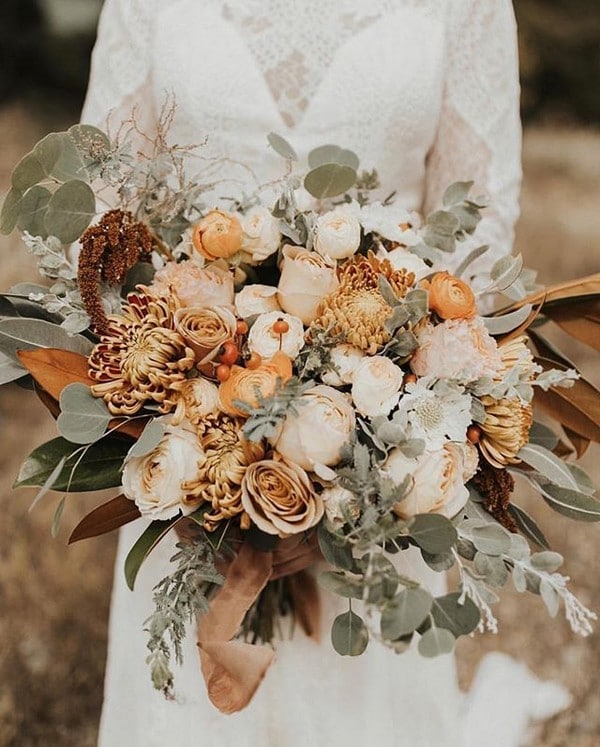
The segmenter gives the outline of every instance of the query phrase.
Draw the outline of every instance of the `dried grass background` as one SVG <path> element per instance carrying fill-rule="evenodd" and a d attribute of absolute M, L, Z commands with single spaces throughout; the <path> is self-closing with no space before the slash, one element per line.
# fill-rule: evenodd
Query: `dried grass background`
<path fill-rule="evenodd" d="M 35 446 L 57 434 L 52 421 L 31 393 L 12 385 L 0 392 L 0 747 L 90 747 L 95 744 L 101 704 L 107 621 L 116 537 L 108 536 L 66 548 L 67 531 L 99 498 L 85 495 L 69 500 L 58 540 L 53 542 L 49 530 L 57 497 L 50 497 L 30 515 L 27 510 L 33 494 L 29 491 L 12 492 L 11 486 L 21 461 Z M 532 129 L 526 133 L 524 156 L 525 178 L 517 244 L 528 265 L 538 267 L 544 283 L 600 270 L 600 133 L 581 130 Z M 561 619 L 550 621 L 539 598 L 503 591 L 500 634 L 460 641 L 458 660 L 461 682 L 467 686 L 483 653 L 496 648 L 524 660 L 538 676 L 562 681 L 574 695 L 573 707 L 536 731 L 531 744 L 535 747 L 596 747 L 600 742 L 600 630 L 589 639 L 575 638 Z M 600 527 L 563 520 L 531 496 L 519 496 L 519 502 L 538 518 L 555 549 L 568 557 L 566 572 L 573 577 L 572 588 L 584 602 L 600 612 Z M 50 126 L 60 129 L 71 122 L 38 120 L 17 104 L 0 111 L 0 193 L 5 190 L 13 165 Z M 0 238 L 0 284 L 3 289 L 18 281 L 34 279 L 34 265 L 15 236 Z M 577 357 L 589 378 L 600 384 L 598 365 L 584 348 L 571 344 L 568 351 Z M 592 449 L 582 462 L 600 485 L 599 448 Z"/>

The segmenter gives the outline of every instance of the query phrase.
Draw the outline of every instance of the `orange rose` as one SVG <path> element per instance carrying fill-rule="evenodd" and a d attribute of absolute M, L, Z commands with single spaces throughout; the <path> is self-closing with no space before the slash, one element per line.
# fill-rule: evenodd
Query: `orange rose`
<path fill-rule="evenodd" d="M 241 367 L 236 365 L 232 366 L 229 378 L 219 386 L 219 403 L 224 412 L 234 416 L 243 417 L 248 417 L 248 413 L 237 407 L 234 403 L 237 399 L 253 407 L 257 406 L 259 396 L 263 398 L 268 397 L 274 393 L 278 380 L 287 381 L 292 377 L 292 367 L 290 358 L 279 351 L 271 360 L 255 368 L 250 369 Z"/>
<path fill-rule="evenodd" d="M 193 230 L 192 240 L 195 248 L 201 255 L 210 260 L 215 260 L 221 258 L 228 258 L 234 255 L 241 249 L 243 238 L 243 231 L 241 223 L 235 215 L 221 210 L 213 210 L 204 217 L 200 222 L 196 224 Z"/>
<path fill-rule="evenodd" d="M 423 286 L 429 290 L 429 307 L 442 319 L 464 319 L 473 318 L 477 313 L 476 299 L 469 285 L 460 279 L 445 271 L 436 273 L 430 281 L 424 281 Z"/>

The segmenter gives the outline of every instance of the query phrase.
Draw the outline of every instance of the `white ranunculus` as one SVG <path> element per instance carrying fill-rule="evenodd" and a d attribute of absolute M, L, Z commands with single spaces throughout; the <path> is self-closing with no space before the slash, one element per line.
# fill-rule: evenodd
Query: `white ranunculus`
<path fill-rule="evenodd" d="M 351 393 L 356 409 L 363 415 L 370 418 L 383 415 L 388 415 L 398 403 L 403 380 L 403 373 L 399 366 L 395 365 L 389 358 L 382 356 L 367 356 L 361 361 L 354 370 Z"/>
<path fill-rule="evenodd" d="M 278 299 L 281 306 L 285 311 L 298 317 L 307 326 L 316 319 L 319 306 L 324 298 L 336 290 L 339 285 L 335 264 L 332 260 L 328 260 L 316 252 L 312 252 L 300 247 L 286 245 L 282 251 L 283 261 L 281 267 L 281 273 L 278 289 Z"/>
<path fill-rule="evenodd" d="M 413 272 L 417 281 L 421 279 L 432 272 L 431 268 L 419 257 L 409 250 L 403 247 L 399 247 L 381 255 L 389 260 L 395 270 L 399 270 L 403 269 L 409 272 Z"/>
<path fill-rule="evenodd" d="M 343 526 L 347 521 L 348 517 L 354 520 L 358 519 L 360 515 L 360 506 L 357 497 L 350 491 L 338 485 L 325 488 L 321 494 L 325 509 L 325 514 L 328 521 L 332 526 L 338 528 Z"/>
<path fill-rule="evenodd" d="M 333 386 L 339 387 L 344 385 L 351 384 L 357 366 L 364 359 L 364 353 L 359 349 L 345 343 L 342 343 L 332 348 L 331 353 L 331 362 L 335 367 L 336 370 L 330 370 L 326 372 L 321 376 L 323 383 Z"/>
<path fill-rule="evenodd" d="M 358 217 L 360 209 L 356 203 L 352 203 L 339 206 L 319 217 L 316 223 L 314 247 L 322 256 L 338 260 L 348 258 L 355 254 L 360 245 L 361 235 L 361 227 Z"/>
<path fill-rule="evenodd" d="M 469 493 L 465 483 L 473 476 L 473 465 L 477 459 L 476 449 L 469 443 L 460 444 L 448 442 L 441 450 L 426 452 L 415 458 L 408 458 L 397 448 L 391 452 L 384 466 L 385 473 L 397 484 L 401 484 L 408 475 L 412 478 L 412 485 L 406 498 L 394 506 L 395 514 L 404 519 L 408 519 L 418 514 L 427 513 L 438 513 L 450 518 L 454 517 L 466 503 Z"/>
<path fill-rule="evenodd" d="M 419 227 L 419 218 L 415 213 L 411 213 L 395 203 L 384 205 L 379 202 L 374 202 L 361 207 L 360 220 L 365 233 L 375 233 L 384 238 L 409 247 L 420 243 L 420 237 L 415 229 Z"/>
<path fill-rule="evenodd" d="M 249 264 L 257 264 L 264 261 L 278 249 L 281 239 L 278 223 L 269 210 L 261 206 L 253 208 L 241 218 L 243 235 L 241 251 L 248 255 Z"/>
<path fill-rule="evenodd" d="M 270 359 L 280 350 L 293 360 L 297 357 L 304 344 L 304 328 L 301 320 L 294 316 L 278 311 L 274 311 L 260 315 L 253 324 L 248 336 L 248 346 L 251 351 L 258 354 L 264 359 Z M 288 331 L 281 335 L 274 332 L 273 326 L 279 319 L 288 323 Z"/>
<path fill-rule="evenodd" d="M 348 442 L 355 427 L 355 416 L 353 408 L 346 395 L 326 385 L 317 385 L 301 396 L 297 409 L 297 414 L 288 415 L 277 436 L 273 440 L 273 444 L 277 451 L 286 458 L 307 470 L 314 471 L 316 465 L 334 466 L 340 461 L 342 446 Z"/>
<path fill-rule="evenodd" d="M 235 306 L 237 314 L 242 318 L 246 318 L 260 314 L 279 310 L 280 306 L 277 297 L 277 288 L 272 286 L 257 284 L 248 284 L 241 289 L 235 296 Z"/>
<path fill-rule="evenodd" d="M 176 516 L 180 511 L 184 514 L 190 514 L 197 506 L 186 506 L 184 484 L 195 479 L 198 474 L 198 466 L 205 458 L 196 433 L 183 426 L 168 426 L 164 435 L 157 447 L 149 455 L 127 459 L 123 472 L 122 487 L 124 495 L 135 503 L 142 515 L 154 520 L 167 520 Z"/>

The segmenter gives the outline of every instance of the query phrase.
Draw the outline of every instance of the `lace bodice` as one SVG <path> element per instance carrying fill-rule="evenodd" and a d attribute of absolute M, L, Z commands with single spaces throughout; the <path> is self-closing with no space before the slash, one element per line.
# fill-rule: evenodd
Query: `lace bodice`
<path fill-rule="evenodd" d="M 150 131 L 166 95 L 174 92 L 178 105 L 172 135 L 179 142 L 207 141 L 202 153 L 207 162 L 226 155 L 228 163 L 219 165 L 219 178 L 242 191 L 250 181 L 266 182 L 278 174 L 282 163 L 266 146 L 266 135 L 273 130 L 287 137 L 301 154 L 324 142 L 334 142 L 357 151 L 365 168 L 378 167 L 385 194 L 395 189 L 408 208 L 427 211 L 438 206 L 444 188 L 457 179 L 475 179 L 479 192 L 489 195 L 492 206 L 478 231 L 478 243 L 490 243 L 494 249 L 478 261 L 481 270 L 512 247 L 514 224 L 517 216 L 520 175 L 520 135 L 515 24 L 510 0 L 302 0 L 155 0 L 106 0 L 83 120 L 104 125 L 109 111 L 113 128 L 137 106 L 137 119 Z"/>

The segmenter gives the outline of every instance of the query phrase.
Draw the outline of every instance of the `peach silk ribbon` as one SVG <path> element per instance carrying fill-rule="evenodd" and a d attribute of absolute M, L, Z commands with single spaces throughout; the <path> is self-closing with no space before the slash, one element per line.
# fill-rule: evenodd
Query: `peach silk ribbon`
<path fill-rule="evenodd" d="M 314 533 L 309 539 L 291 538 L 282 540 L 274 552 L 260 551 L 247 542 L 243 543 L 234 559 L 225 570 L 225 582 L 211 602 L 210 610 L 198 620 L 198 644 L 202 672 L 210 701 L 223 713 L 230 714 L 241 710 L 248 705 L 275 658 L 275 652 L 270 646 L 250 644 L 234 639 L 246 614 L 268 582 L 284 576 L 290 576 L 290 587 L 297 621 L 308 635 L 318 640 L 320 616 L 320 602 L 315 580 L 305 569 L 321 558 Z"/>

